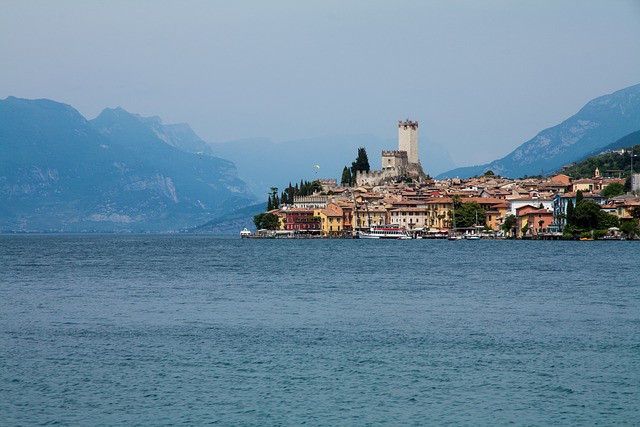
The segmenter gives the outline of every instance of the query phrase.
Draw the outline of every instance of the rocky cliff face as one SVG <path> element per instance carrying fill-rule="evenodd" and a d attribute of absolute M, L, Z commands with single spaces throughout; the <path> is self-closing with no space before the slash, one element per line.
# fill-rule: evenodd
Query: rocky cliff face
<path fill-rule="evenodd" d="M 187 126 L 165 126 L 157 119 L 145 119 L 120 109 L 106 110 L 96 119 L 88 121 L 70 106 L 47 100 L 8 99 L 0 101 L 0 224 L 0 231 L 167 231 L 196 226 L 255 202 L 255 198 L 244 182 L 238 179 L 235 165 L 229 161 L 207 155 L 202 150 L 198 155 L 181 151 L 186 148 L 197 149 L 200 140 Z"/>
<path fill-rule="evenodd" d="M 440 175 L 439 178 L 460 176 L 467 177 L 481 174 L 488 170 L 500 175 L 516 178 L 526 175 L 536 175 L 542 172 L 546 174 L 558 170 L 564 165 L 597 153 L 613 141 L 640 129 L 640 84 L 594 99 L 587 104 L 575 115 L 554 127 L 544 130 L 505 157 L 489 164 L 455 169 Z"/>

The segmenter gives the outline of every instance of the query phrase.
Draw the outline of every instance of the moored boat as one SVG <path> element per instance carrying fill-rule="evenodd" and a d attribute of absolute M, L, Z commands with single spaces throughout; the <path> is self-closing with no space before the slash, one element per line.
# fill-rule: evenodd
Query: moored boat
<path fill-rule="evenodd" d="M 372 226 L 368 232 L 363 231 L 359 230 L 356 235 L 357 238 L 366 239 L 385 239 L 408 240 L 412 238 L 406 229 L 402 228 L 395 224 L 388 224 L 386 225 L 382 225 Z"/>

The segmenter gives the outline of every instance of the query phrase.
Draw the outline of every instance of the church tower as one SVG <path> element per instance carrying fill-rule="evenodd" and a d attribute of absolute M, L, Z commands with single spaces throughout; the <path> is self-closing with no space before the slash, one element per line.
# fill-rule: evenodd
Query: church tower
<path fill-rule="evenodd" d="M 408 162 L 411 164 L 415 164 L 419 163 L 418 150 L 418 122 L 407 120 L 398 122 L 398 150 L 407 152 Z"/>

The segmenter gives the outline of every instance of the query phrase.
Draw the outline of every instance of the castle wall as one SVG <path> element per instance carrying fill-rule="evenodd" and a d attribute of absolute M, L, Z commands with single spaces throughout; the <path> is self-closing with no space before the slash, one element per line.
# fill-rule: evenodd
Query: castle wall
<path fill-rule="evenodd" d="M 403 175 L 404 171 L 400 168 L 392 168 L 388 168 L 381 171 L 358 171 L 356 175 L 356 186 L 367 185 L 375 186 L 378 185 L 383 181 L 387 179 L 394 179 L 398 177 Z"/>

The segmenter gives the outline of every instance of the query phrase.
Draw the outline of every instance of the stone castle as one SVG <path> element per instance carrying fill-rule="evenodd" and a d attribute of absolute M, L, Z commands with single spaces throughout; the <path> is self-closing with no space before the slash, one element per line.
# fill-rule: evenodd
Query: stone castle
<path fill-rule="evenodd" d="M 418 181 L 425 177 L 418 155 L 418 122 L 408 120 L 398 122 L 398 150 L 382 150 L 382 170 L 378 171 L 361 171 L 356 174 L 356 185 L 370 185 L 375 186 L 387 181 L 392 181 L 401 178 L 409 178 Z"/>

